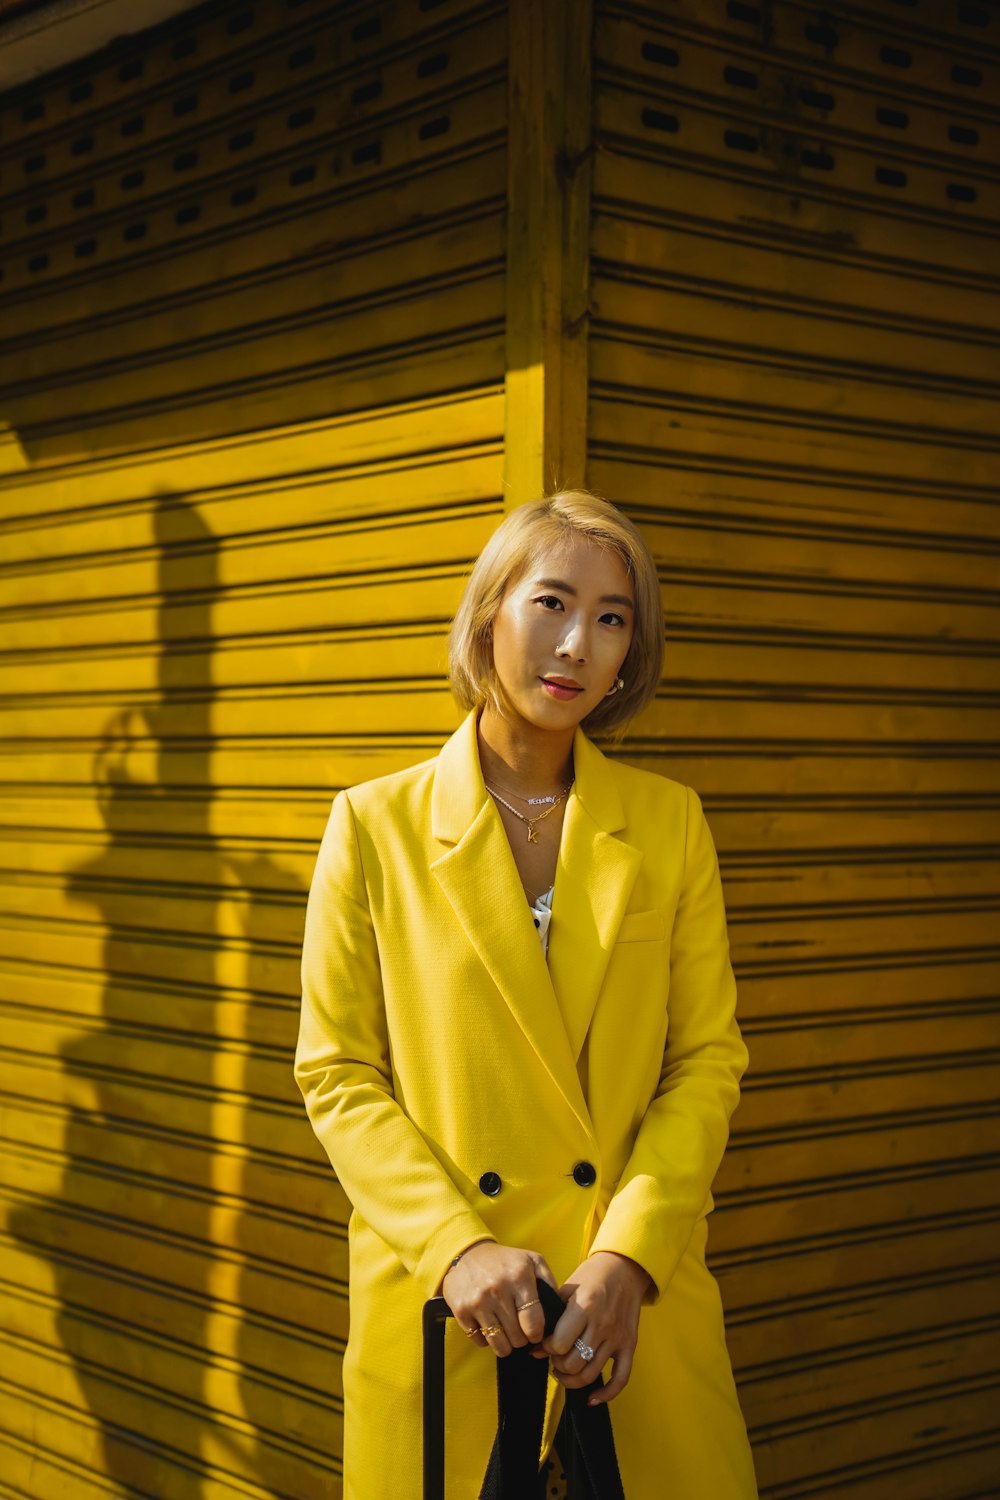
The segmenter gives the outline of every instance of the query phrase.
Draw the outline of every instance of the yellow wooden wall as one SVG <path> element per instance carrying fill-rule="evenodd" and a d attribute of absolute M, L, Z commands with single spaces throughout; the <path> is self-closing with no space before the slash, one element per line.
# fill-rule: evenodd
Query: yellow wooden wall
<path fill-rule="evenodd" d="M 729 1336 L 764 1497 L 870 1500 L 963 1500 L 1000 1494 L 996 917 L 998 616 L 997 427 L 1000 246 L 1000 11 L 995 6 L 894 0 L 831 5 L 598 1 L 595 37 L 588 478 L 640 521 L 661 566 L 668 630 L 665 688 L 626 753 L 699 789 L 720 848 L 751 1068 L 717 1191 L 709 1245 L 728 1308 Z"/>
<path fill-rule="evenodd" d="M 710 1243 L 765 1500 L 983 1500 L 998 1493 L 995 861 L 997 259 L 1000 12 L 982 3 L 894 0 L 830 7 L 667 0 L 651 5 L 560 0 L 214 3 L 0 99 L 0 1196 L 0 1500 L 257 1500 L 338 1494 L 346 1205 L 308 1129 L 291 1077 L 304 897 L 334 790 L 433 753 L 459 716 L 444 683 L 444 637 L 466 570 L 507 506 L 582 475 L 639 521 L 661 565 L 669 632 L 665 688 L 620 753 L 698 788 L 720 847 L 751 1069 L 717 1190 Z"/>
<path fill-rule="evenodd" d="M 291 1073 L 305 897 L 329 804 L 339 786 L 430 754 L 456 719 L 444 678 L 445 634 L 465 573 L 502 513 L 506 27 L 502 5 L 446 0 L 213 4 L 0 100 L 0 840 L 0 1497 L 36 1500 L 254 1500 L 339 1494 L 340 1356 L 345 1336 L 346 1204 L 306 1121 Z"/>

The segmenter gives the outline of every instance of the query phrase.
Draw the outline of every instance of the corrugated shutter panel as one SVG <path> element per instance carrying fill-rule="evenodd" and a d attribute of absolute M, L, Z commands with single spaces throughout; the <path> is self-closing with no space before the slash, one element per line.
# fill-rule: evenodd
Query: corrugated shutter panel
<path fill-rule="evenodd" d="M 0 1494 L 80 1500 L 139 1494 L 174 1500 L 339 1494 L 339 1358 L 346 1330 L 346 1204 L 309 1129 L 291 1076 L 305 895 L 332 795 L 341 786 L 433 753 L 456 718 L 444 678 L 446 629 L 466 572 L 502 512 L 506 24 L 502 7 L 448 0 L 334 6 L 289 0 L 283 5 L 212 4 L 2 100 L 0 329 L 0 573 L 3 874 L 0 967 L 3 1222 L 0 1240 Z"/>
<path fill-rule="evenodd" d="M 630 752 L 701 790 L 721 852 L 751 1068 L 719 1186 L 710 1242 L 764 1497 L 946 1500 L 998 1494 L 996 872 L 997 429 L 1000 11 L 980 4 L 765 5 L 680 2 L 658 7 L 600 2 L 596 31 L 589 479 L 640 521 L 661 563 L 669 632 L 666 689 Z"/>

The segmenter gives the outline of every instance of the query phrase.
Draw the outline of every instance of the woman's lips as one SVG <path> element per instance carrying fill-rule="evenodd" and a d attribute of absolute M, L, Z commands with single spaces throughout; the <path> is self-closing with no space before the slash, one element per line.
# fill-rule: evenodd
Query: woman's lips
<path fill-rule="evenodd" d="M 584 690 L 580 688 L 571 688 L 541 678 L 542 685 L 549 695 L 560 700 L 570 700 Z"/>

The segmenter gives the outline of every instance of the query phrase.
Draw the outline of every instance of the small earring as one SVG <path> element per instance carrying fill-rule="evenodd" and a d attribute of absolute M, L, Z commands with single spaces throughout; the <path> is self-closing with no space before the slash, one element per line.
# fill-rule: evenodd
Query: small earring
<path fill-rule="evenodd" d="M 612 696 L 617 691 L 621 690 L 624 686 L 624 682 L 622 678 L 618 677 L 615 683 L 605 696 Z"/>

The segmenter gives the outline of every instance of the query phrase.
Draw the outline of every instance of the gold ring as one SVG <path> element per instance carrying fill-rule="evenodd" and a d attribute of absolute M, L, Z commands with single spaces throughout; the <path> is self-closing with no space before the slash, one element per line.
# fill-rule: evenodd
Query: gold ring
<path fill-rule="evenodd" d="M 516 1310 L 519 1311 L 524 1310 L 534 1305 L 540 1305 L 540 1299 L 536 1298 L 518 1306 Z"/>
<path fill-rule="evenodd" d="M 503 1332 L 502 1326 L 498 1325 L 490 1325 L 485 1327 L 481 1327 L 478 1331 L 486 1337 L 491 1337 Z"/>

